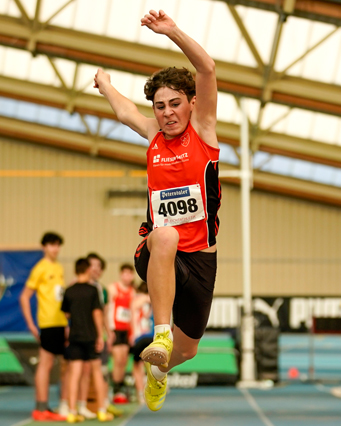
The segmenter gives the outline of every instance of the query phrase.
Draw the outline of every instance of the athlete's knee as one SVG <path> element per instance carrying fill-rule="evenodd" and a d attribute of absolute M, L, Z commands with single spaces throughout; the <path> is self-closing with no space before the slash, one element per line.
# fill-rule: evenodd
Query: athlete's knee
<path fill-rule="evenodd" d="M 52 369 L 54 362 L 54 355 L 45 351 L 43 353 L 42 349 L 39 354 L 39 366 L 44 369 L 49 371 Z"/>
<path fill-rule="evenodd" d="M 149 251 L 153 251 L 153 248 L 158 248 L 162 247 L 162 252 L 172 251 L 176 251 L 179 240 L 179 235 L 176 229 L 172 227 L 163 227 L 161 228 L 157 228 L 152 232 L 148 238 L 147 242 Z"/>
<path fill-rule="evenodd" d="M 117 357 L 114 357 L 114 366 L 118 369 L 125 369 L 127 363 L 128 357 L 126 356 L 121 356 Z"/>
<path fill-rule="evenodd" d="M 194 358 L 196 356 L 197 352 L 197 346 L 193 346 L 195 347 L 185 349 L 181 351 L 181 356 L 187 361 Z"/>

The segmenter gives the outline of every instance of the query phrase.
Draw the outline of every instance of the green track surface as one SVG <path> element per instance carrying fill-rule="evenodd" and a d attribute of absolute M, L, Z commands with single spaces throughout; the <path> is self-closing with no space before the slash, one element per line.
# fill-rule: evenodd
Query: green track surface
<path fill-rule="evenodd" d="M 226 374 L 237 375 L 238 369 L 234 351 L 234 343 L 233 339 L 226 335 L 216 336 L 205 335 L 200 342 L 197 355 L 191 360 L 172 369 L 172 372 L 185 373 L 190 373 L 194 372 L 199 373 Z M 4 336 L 0 338 L 0 372 L 15 373 L 23 373 L 23 368 L 9 347 L 7 341 L 18 341 L 29 342 L 34 341 L 33 337 L 29 334 L 20 333 L 20 336 L 14 333 L 12 334 L 6 334 L 6 341 Z M 127 370 L 128 374 L 132 372 L 133 359 L 130 355 Z M 110 358 L 109 365 L 109 370 L 112 371 L 112 361 Z"/>
<path fill-rule="evenodd" d="M 199 373 L 224 374 L 229 374 L 234 375 L 238 374 L 238 369 L 234 349 L 234 342 L 232 338 L 224 336 L 222 337 L 206 337 L 204 336 L 200 342 L 197 355 L 191 360 L 172 369 L 172 372 L 185 373 L 190 373 L 194 372 Z M 128 374 L 132 371 L 133 359 L 134 358 L 130 357 L 127 369 Z M 111 372 L 112 366 L 112 362 L 110 359 L 109 364 L 109 369 Z"/>
<path fill-rule="evenodd" d="M 200 342 L 197 355 L 192 359 L 172 369 L 172 372 L 191 373 L 191 372 L 204 373 L 214 373 L 219 374 L 223 373 L 228 374 L 237 374 L 238 372 L 236 360 L 234 352 L 234 341 L 230 338 L 204 338 Z"/>
<path fill-rule="evenodd" d="M 0 338 L 0 373 L 23 373 L 23 368 L 13 352 L 11 350 L 7 342 L 4 338 Z"/>

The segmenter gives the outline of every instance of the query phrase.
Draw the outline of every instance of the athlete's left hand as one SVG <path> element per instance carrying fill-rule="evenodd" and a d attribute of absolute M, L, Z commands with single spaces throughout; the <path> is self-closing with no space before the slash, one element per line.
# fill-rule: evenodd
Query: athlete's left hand
<path fill-rule="evenodd" d="M 104 346 L 104 342 L 102 336 L 98 336 L 100 337 L 97 337 L 95 344 L 95 349 L 97 353 L 99 353 L 103 351 Z"/>
<path fill-rule="evenodd" d="M 146 26 L 150 29 L 156 33 L 168 35 L 176 26 L 175 22 L 162 10 L 158 12 L 150 9 L 149 13 L 144 16 L 141 20 L 141 26 Z"/>

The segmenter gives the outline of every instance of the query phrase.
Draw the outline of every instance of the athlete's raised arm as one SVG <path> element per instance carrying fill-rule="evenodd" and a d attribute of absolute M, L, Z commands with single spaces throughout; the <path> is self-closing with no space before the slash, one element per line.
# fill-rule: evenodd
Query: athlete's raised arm
<path fill-rule="evenodd" d="M 218 147 L 218 144 L 215 132 L 217 101 L 217 86 L 214 61 L 200 45 L 176 26 L 175 22 L 161 10 L 158 12 L 152 10 L 141 19 L 141 25 L 146 26 L 156 33 L 163 34 L 167 36 L 180 48 L 190 61 L 196 70 L 196 98 L 195 107 L 191 119 L 192 124 L 204 141 L 210 145 Z"/>
<path fill-rule="evenodd" d="M 139 112 L 135 104 L 130 100 L 124 96 L 113 87 L 110 81 L 110 75 L 99 68 L 94 79 L 94 88 L 98 88 L 100 93 L 108 100 L 119 121 L 128 126 L 137 133 L 151 141 L 157 132 L 158 130 L 157 120 L 153 118 L 148 118 Z"/>

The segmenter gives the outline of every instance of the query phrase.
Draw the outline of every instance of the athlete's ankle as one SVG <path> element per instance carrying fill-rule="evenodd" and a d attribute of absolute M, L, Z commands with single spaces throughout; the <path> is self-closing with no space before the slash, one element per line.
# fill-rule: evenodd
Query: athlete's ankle
<path fill-rule="evenodd" d="M 168 336 L 173 342 L 173 334 L 171 328 L 172 327 L 168 324 L 159 324 L 154 326 L 154 339 L 157 333 L 163 333 L 169 331 L 169 336 Z"/>
<path fill-rule="evenodd" d="M 151 372 L 154 378 L 159 381 L 163 380 L 167 374 L 159 369 L 158 366 L 154 365 L 151 365 Z"/>

